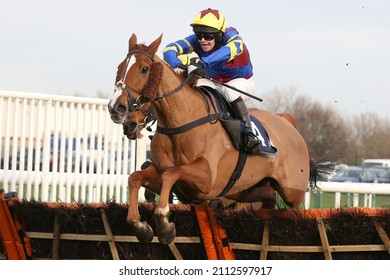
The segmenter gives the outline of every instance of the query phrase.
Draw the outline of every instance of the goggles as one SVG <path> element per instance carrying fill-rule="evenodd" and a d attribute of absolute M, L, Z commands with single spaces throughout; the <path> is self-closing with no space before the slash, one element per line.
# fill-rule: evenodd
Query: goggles
<path fill-rule="evenodd" d="M 200 40 L 203 38 L 207 41 L 210 41 L 214 39 L 218 36 L 219 33 L 217 32 L 213 33 L 201 32 L 195 32 L 196 37 L 199 41 Z"/>

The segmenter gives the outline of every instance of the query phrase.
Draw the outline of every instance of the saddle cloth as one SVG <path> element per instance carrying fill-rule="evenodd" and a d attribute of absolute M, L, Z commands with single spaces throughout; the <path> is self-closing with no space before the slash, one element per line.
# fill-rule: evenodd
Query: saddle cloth
<path fill-rule="evenodd" d="M 261 152 L 264 153 L 268 154 L 272 154 L 276 153 L 277 149 L 273 145 L 269 136 L 266 130 L 260 121 L 252 115 L 250 115 L 250 117 L 252 124 L 253 134 L 260 140 L 260 144 L 259 144 Z M 245 125 L 242 125 L 242 130 L 244 126 Z"/>

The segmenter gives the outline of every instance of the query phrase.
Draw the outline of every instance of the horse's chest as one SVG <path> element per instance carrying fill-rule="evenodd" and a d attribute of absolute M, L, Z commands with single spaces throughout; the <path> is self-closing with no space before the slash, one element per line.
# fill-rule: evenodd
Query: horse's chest
<path fill-rule="evenodd" d="M 163 165 L 162 168 L 167 167 L 174 165 L 184 165 L 192 163 L 200 157 L 204 156 L 207 147 L 205 139 L 201 137 L 194 137 L 189 135 L 192 133 L 186 133 L 186 135 L 179 135 L 175 137 L 162 137 L 156 146 L 152 145 L 152 156 L 154 153 L 159 156 L 154 158 Z"/>
<path fill-rule="evenodd" d="M 193 153 L 189 150 L 175 149 L 173 153 L 172 154 L 172 158 L 175 165 L 181 165 L 188 164 L 196 160 L 196 158 Z"/>

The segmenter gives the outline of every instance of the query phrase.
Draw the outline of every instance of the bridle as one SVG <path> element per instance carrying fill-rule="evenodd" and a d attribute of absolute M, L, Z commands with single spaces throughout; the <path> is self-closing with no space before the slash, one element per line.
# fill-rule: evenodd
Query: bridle
<path fill-rule="evenodd" d="M 125 83 L 125 79 L 128 71 L 129 61 L 130 63 L 131 56 L 137 53 L 144 55 L 150 59 L 155 64 L 155 58 L 150 54 L 144 51 L 137 49 L 135 49 L 128 52 L 125 68 L 125 72 L 123 76 L 120 80 L 116 82 L 115 87 L 117 89 L 122 88 L 120 89 L 125 90 L 128 101 L 128 107 L 130 112 L 140 111 L 145 115 L 144 122 L 140 125 L 145 125 L 150 122 L 155 121 L 155 119 L 150 109 L 152 107 L 150 106 L 148 111 L 143 110 L 143 106 L 147 103 L 151 103 L 159 101 L 175 93 L 180 91 L 192 78 L 193 74 L 188 75 L 184 81 L 176 88 L 168 92 L 156 97 L 152 99 L 145 97 L 145 88 L 138 90 L 132 86 Z M 130 91 L 132 91 L 139 95 L 136 99 L 133 97 Z M 149 82 L 150 75 L 148 80 Z"/>
<path fill-rule="evenodd" d="M 120 80 L 116 82 L 115 86 L 116 90 L 120 88 L 126 91 L 126 93 L 128 100 L 128 107 L 130 111 L 130 112 L 134 112 L 142 109 L 142 108 L 146 102 L 143 101 L 144 95 L 144 90 L 138 90 L 132 86 L 125 83 L 125 79 L 127 75 L 130 60 L 132 55 L 136 53 L 140 53 L 143 54 L 152 60 L 154 64 L 154 60 L 153 56 L 146 52 L 140 50 L 134 49 L 136 50 L 133 50 L 128 53 L 125 68 L 125 72 L 123 76 Z M 138 94 L 139 95 L 136 99 L 131 95 L 130 90 Z"/>

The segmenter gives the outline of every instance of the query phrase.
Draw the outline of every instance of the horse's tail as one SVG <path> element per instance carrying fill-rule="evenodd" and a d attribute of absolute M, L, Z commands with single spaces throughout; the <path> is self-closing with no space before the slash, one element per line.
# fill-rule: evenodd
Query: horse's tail
<path fill-rule="evenodd" d="M 340 159 L 337 158 L 329 159 L 313 160 L 315 159 L 310 158 L 310 170 L 309 185 L 311 190 L 316 189 L 318 189 L 317 182 L 320 181 L 326 181 L 330 174 L 335 170 L 337 165 L 340 164 Z"/>

